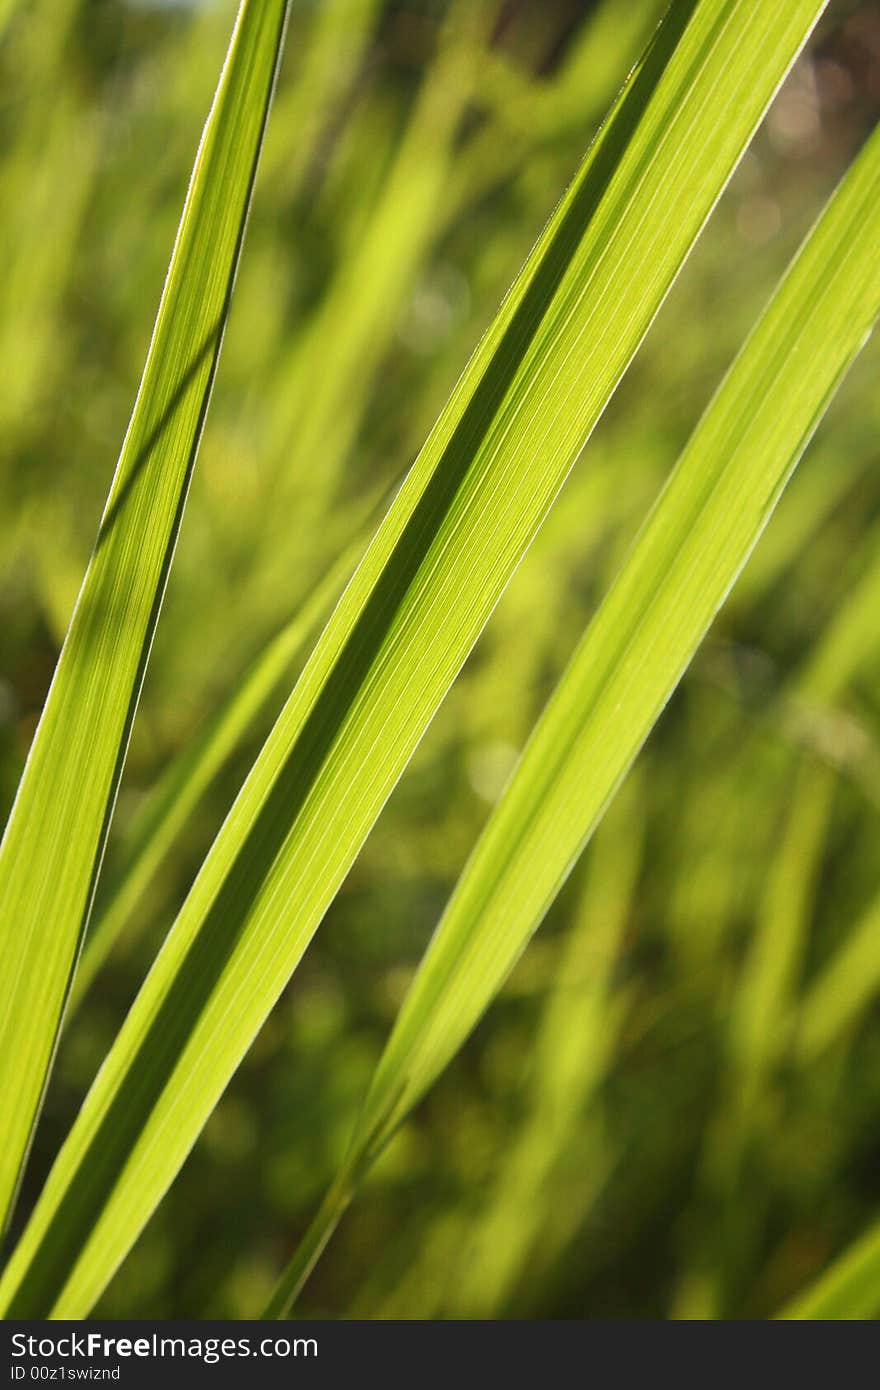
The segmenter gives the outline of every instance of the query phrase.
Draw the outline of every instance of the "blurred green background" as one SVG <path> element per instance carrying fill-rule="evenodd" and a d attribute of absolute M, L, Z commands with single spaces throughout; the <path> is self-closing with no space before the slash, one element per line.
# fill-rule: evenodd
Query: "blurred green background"
<path fill-rule="evenodd" d="M 744 1317 L 770 1314 L 877 1215 L 880 1180 L 880 514 L 878 349 L 869 346 L 842 390 L 743 577 L 587 854 L 488 1018 L 387 1152 L 312 1278 L 299 1311 L 326 1317 Z M 124 778 L 96 918 L 106 911 L 152 789 L 238 687 L 251 662 L 367 527 L 405 470 L 663 8 L 656 0 L 297 0 L 220 373 Z M 880 109 L 880 2 L 832 0 L 542 533 L 428 735 L 292 982 L 164 1203 L 97 1309 L 105 1317 L 254 1316 L 338 1163 L 372 1067 L 443 903 L 541 705 L 685 439 L 771 287 Z M 0 801 L 8 811 L 82 576 L 135 392 L 196 145 L 233 21 L 231 0 L 0 0 L 0 199 L 3 245 L 0 336 Z M 20 1222 L 298 666 L 294 660 L 134 901 L 113 954 L 68 1022 L 19 1212 Z"/>

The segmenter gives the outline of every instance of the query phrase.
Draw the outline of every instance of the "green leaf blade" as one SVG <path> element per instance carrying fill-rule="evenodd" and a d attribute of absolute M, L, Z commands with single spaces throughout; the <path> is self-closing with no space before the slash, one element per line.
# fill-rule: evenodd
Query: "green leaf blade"
<path fill-rule="evenodd" d="M 406 1001 L 374 1080 L 352 1145 L 351 1171 L 363 1167 L 460 1046 L 535 930 L 665 704 L 763 529 L 791 472 L 846 369 L 861 348 L 880 310 L 880 266 L 875 255 L 880 223 L 880 140 L 878 133 L 851 170 L 775 295 L 704 416 L 640 535 L 632 554 L 590 627 L 535 730 L 517 770 L 462 875 Z"/>
<path fill-rule="evenodd" d="M 240 795 L 71 1133 L 0 1287 L 0 1305 L 9 1311 L 80 1317 L 92 1304 L 180 1167 L 215 1103 L 295 967 L 387 798 L 573 465 L 775 91 L 823 8 L 821 0 L 756 9 L 750 0 L 686 0 L 671 11 L 461 380 L 350 584 Z"/>
<path fill-rule="evenodd" d="M 9 1212 L 47 1078 L 82 936 L 88 917 L 132 724 L 172 557 L 216 368 L 282 41 L 285 0 L 244 1 L 199 149 L 140 386 L 98 536 L 0 850 L 0 945 L 4 964 L 0 998 L 0 1114 L 4 1138 L 0 1159 L 0 1220 Z"/>
<path fill-rule="evenodd" d="M 129 920 L 148 885 L 156 877 L 176 839 L 208 787 L 286 677 L 309 636 L 326 615 L 354 566 L 361 545 L 347 547 L 335 565 L 326 573 L 290 620 L 271 638 L 239 680 L 223 705 L 166 771 L 148 795 L 127 840 L 122 863 L 105 896 L 102 890 L 71 991 L 70 1009 L 75 1011 L 129 924 Z"/>

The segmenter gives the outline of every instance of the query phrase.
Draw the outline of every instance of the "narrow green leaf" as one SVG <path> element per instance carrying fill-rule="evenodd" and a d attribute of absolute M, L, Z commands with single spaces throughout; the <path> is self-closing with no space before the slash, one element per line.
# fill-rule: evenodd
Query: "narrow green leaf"
<path fill-rule="evenodd" d="M 223 1089 L 296 965 L 400 775 L 573 465 L 776 89 L 823 8 L 823 0 L 756 8 L 752 0 L 683 0 L 673 6 L 461 379 L 339 605 L 228 818 L 71 1132 L 0 1286 L 0 1306 L 12 1315 L 80 1316 L 90 1307 L 180 1167 Z"/>
<path fill-rule="evenodd" d="M 264 647 L 213 718 L 171 764 L 146 799 L 125 842 L 124 856 L 115 876 L 101 892 L 74 981 L 69 1008 L 75 1010 L 125 930 L 134 911 L 151 881 L 156 877 L 196 805 L 286 677 L 304 645 L 328 611 L 363 549 L 362 541 L 348 548 L 292 617 Z"/>
<path fill-rule="evenodd" d="M 216 367 L 282 40 L 286 0 L 244 0 L 198 154 L 140 387 L 95 546 L 0 850 L 0 950 L 3 960 L 0 1011 L 0 1221 L 8 1214 L 45 1086 L 76 959 L 91 904 L 134 715 L 167 578 Z"/>
<path fill-rule="evenodd" d="M 623 569 L 589 628 L 542 716 L 514 774 L 456 886 L 403 1007 L 370 1087 L 343 1170 L 283 1279 L 268 1311 L 275 1316 L 287 1309 L 362 1175 L 400 1122 L 464 1041 L 536 929 L 676 685 L 763 529 L 791 472 L 841 379 L 863 344 L 880 309 L 880 262 L 875 254 L 880 224 L 880 131 L 846 177 L 770 302 L 708 408 L 649 517 Z"/>
<path fill-rule="evenodd" d="M 777 1316 L 780 1320 L 872 1320 L 880 1311 L 880 1224 L 878 1224 L 841 1255 L 813 1285 L 789 1303 Z"/>
<path fill-rule="evenodd" d="M 880 137 L 875 137 L 832 201 L 711 404 L 638 540 L 637 547 L 590 628 L 532 738 L 514 780 L 493 816 L 460 882 L 406 1005 L 379 1071 L 362 1124 L 392 1124 L 440 1069 L 480 1013 L 546 908 L 678 680 L 763 528 L 792 470 L 840 380 L 870 331 L 880 304 L 880 268 L 875 254 L 880 183 Z"/>

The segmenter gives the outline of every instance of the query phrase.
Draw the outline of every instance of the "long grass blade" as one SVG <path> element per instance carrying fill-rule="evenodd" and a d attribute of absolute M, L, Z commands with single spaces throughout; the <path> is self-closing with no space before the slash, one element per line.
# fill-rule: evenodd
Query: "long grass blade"
<path fill-rule="evenodd" d="M 0 850 L 0 949 L 4 961 L 0 994 L 0 1220 L 9 1212 L 46 1081 L 79 948 L 92 901 L 113 805 L 215 373 L 282 41 L 285 2 L 244 0 L 198 154 L 138 395 L 97 539 Z"/>
<path fill-rule="evenodd" d="M 90 1307 L 175 1175 L 229 1079 L 295 968 L 376 818 L 561 487 L 780 82 L 824 7 L 823 0 L 796 0 L 784 7 L 755 7 L 752 0 L 683 0 L 673 6 L 463 375 L 339 605 L 233 808 L 71 1132 L 0 1286 L 0 1307 L 14 1315 L 80 1316 Z"/>
<path fill-rule="evenodd" d="M 465 1039 L 534 932 L 673 690 L 758 538 L 789 476 L 848 367 L 866 340 L 880 309 L 880 270 L 875 251 L 880 222 L 880 131 L 847 175 L 779 287 L 694 433 L 626 563 L 545 710 L 515 773 L 462 874 L 406 1000 L 370 1087 L 345 1165 L 268 1308 L 276 1316 L 288 1308 L 358 1183 L 397 1126 Z"/>
<path fill-rule="evenodd" d="M 78 1006 L 127 927 L 145 891 L 157 874 L 202 796 L 282 684 L 309 637 L 325 617 L 362 551 L 362 541 L 347 549 L 287 623 L 268 642 L 239 681 L 223 705 L 169 767 L 147 797 L 125 842 L 123 859 L 110 883 L 100 894 L 75 978 L 69 1005 L 71 1012 Z"/>

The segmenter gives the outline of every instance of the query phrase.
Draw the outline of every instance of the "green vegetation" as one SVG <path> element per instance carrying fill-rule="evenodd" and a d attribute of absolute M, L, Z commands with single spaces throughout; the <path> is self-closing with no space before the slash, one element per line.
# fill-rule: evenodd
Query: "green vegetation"
<path fill-rule="evenodd" d="M 290 1308 L 333 1316 L 869 1316 L 880 1307 L 868 1149 L 874 1118 L 878 759 L 876 741 L 876 348 L 863 349 L 880 308 L 880 136 L 870 136 L 880 38 L 870 5 L 831 4 L 810 0 L 756 10 L 752 0 L 676 0 L 660 22 L 658 4 L 548 4 L 258 1 L 170 10 L 112 0 L 95 20 L 74 0 L 4 10 L 4 62 L 19 103 L 1 173 L 12 246 L 0 349 L 10 378 L 1 457 L 0 781 L 11 809 L 0 855 L 1 1202 L 13 1215 L 0 1301 L 5 1316 L 280 1316 Z M 147 362 L 106 504 L 107 456 L 145 349 Z M 147 348 L 149 294 L 160 310 Z"/>

